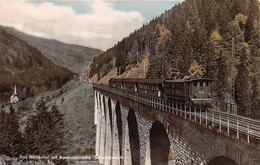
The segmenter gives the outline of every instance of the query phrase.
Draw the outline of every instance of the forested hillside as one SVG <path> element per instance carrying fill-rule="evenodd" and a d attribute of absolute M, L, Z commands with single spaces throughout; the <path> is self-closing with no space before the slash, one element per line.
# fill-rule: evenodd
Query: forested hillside
<path fill-rule="evenodd" d="M 28 96 L 32 96 L 40 93 L 45 91 L 52 90 L 59 88 L 65 83 L 72 78 L 72 73 L 68 69 L 60 67 L 56 65 L 51 61 L 44 56 L 42 54 L 39 50 L 20 39 L 7 32 L 5 28 L 0 28 L 0 102 L 8 100 L 12 94 L 13 88 L 16 85 L 19 90 L 18 92 L 20 98 Z"/>
<path fill-rule="evenodd" d="M 43 55 L 51 60 L 56 64 L 62 67 L 68 68 L 71 71 L 75 73 L 79 73 L 88 66 L 89 66 L 94 57 L 102 53 L 102 51 L 97 49 L 85 47 L 83 46 L 75 45 L 63 43 L 56 40 L 50 39 L 46 39 L 29 35 L 19 31 L 13 28 L 7 27 L 5 29 L 10 33 L 15 36 L 25 41 L 32 46 L 37 48 Z"/>
<path fill-rule="evenodd" d="M 259 68 L 259 4 L 257 0 L 186 0 L 186 1 L 173 7 L 173 8 L 154 19 L 148 24 L 139 29 L 93 60 L 90 73 L 92 77 L 97 74 L 99 79 L 103 77 L 115 67 L 122 73 L 129 64 L 138 63 L 146 53 L 150 54 L 149 62 L 150 62 L 149 70 L 146 77 L 166 77 L 167 71 L 174 68 L 179 70 L 182 75 L 187 75 L 192 62 L 196 60 L 205 70 L 204 77 L 215 79 L 214 86 L 214 102 L 223 105 L 229 97 L 228 94 L 231 93 L 232 80 L 234 80 L 235 92 L 235 101 L 239 107 L 238 114 L 258 118 L 259 118 L 259 107 L 257 97 L 260 93 L 257 84 L 259 80 L 256 73 Z"/>

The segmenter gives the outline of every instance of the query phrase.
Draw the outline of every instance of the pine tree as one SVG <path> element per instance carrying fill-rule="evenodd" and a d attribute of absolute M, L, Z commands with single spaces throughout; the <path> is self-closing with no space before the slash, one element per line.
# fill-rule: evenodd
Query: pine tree
<path fill-rule="evenodd" d="M 260 117 L 260 104 L 258 100 L 257 102 L 257 79 L 255 75 L 252 79 L 252 93 L 251 97 L 252 103 L 252 112 L 251 117 L 255 119 L 259 119 Z"/>
<path fill-rule="evenodd" d="M 250 81 L 249 72 L 250 72 L 249 67 L 249 60 L 247 51 L 245 47 L 243 48 L 243 52 L 240 57 L 240 63 L 237 67 L 238 69 L 238 73 L 236 79 L 235 89 L 236 89 L 235 93 L 236 95 L 236 99 L 239 104 L 238 114 L 240 115 L 247 116 L 251 116 L 251 105 L 252 103 L 250 97 L 250 88 L 249 79 Z"/>
<path fill-rule="evenodd" d="M 53 142 L 53 154 L 56 154 L 61 155 L 63 151 L 63 144 L 64 146 L 63 137 L 63 126 L 64 128 L 63 120 L 63 116 L 59 110 L 57 105 L 55 103 L 52 107 L 52 110 L 50 115 L 51 117 L 52 132 Z"/>
<path fill-rule="evenodd" d="M 247 21 L 245 25 L 245 40 L 249 45 L 251 54 L 252 62 L 250 65 L 250 69 L 253 73 L 251 80 L 252 81 L 252 85 L 251 89 L 252 93 L 251 97 L 252 103 L 252 117 L 255 118 L 259 118 L 260 116 L 260 104 L 258 99 L 257 101 L 257 97 L 258 97 L 260 93 L 257 92 L 257 74 L 255 73 L 259 73 L 260 69 L 259 66 L 260 64 L 259 59 L 259 42 L 260 38 L 259 31 L 259 2 L 256 0 L 252 0 L 254 1 L 250 1 L 250 3 L 248 13 L 248 17 Z"/>
<path fill-rule="evenodd" d="M 50 135 L 52 134 L 51 125 L 51 118 L 50 113 L 46 110 L 48 110 L 48 108 L 45 101 L 43 97 L 38 101 L 36 105 L 37 113 L 37 128 L 35 138 L 36 141 L 35 141 L 37 148 L 36 152 L 37 154 L 48 155 L 53 152 L 52 143 L 52 138 Z"/>
<path fill-rule="evenodd" d="M 6 148 L 8 146 L 7 137 L 7 123 L 6 121 L 7 115 L 5 111 L 1 109 L 0 112 L 0 155 L 3 154 L 5 154 Z"/>
<path fill-rule="evenodd" d="M 51 109 L 51 112 L 48 111 L 48 107 L 43 97 L 36 104 L 37 114 L 29 117 L 28 120 L 25 130 L 24 136 L 25 142 L 25 146 L 26 154 L 49 155 L 62 155 L 63 153 L 63 144 L 64 146 L 63 137 L 63 116 L 58 109 L 58 105 L 53 105 Z M 55 161 L 55 164 L 62 164 L 65 162 L 63 161 Z"/>
<path fill-rule="evenodd" d="M 127 60 L 127 51 L 128 53 L 127 49 L 128 43 L 127 45 L 127 40 L 125 37 L 120 43 L 115 52 L 116 56 L 116 62 L 115 64 L 118 69 L 118 75 L 121 75 L 125 70 L 127 65 L 129 64 Z"/>
<path fill-rule="evenodd" d="M 18 119 L 18 118 L 14 109 L 12 105 L 10 107 L 10 111 L 8 127 L 8 137 L 10 140 L 8 155 L 12 157 L 18 157 L 18 156 L 23 154 L 23 141 L 22 136 L 20 130 Z"/>
<path fill-rule="evenodd" d="M 27 122 L 25 129 L 24 136 L 24 141 L 25 153 L 28 155 L 36 154 L 36 153 L 39 149 L 37 145 L 36 144 L 36 136 L 35 138 L 37 127 L 37 116 L 33 115 L 32 115 L 28 117 Z"/>
<path fill-rule="evenodd" d="M 213 67 L 215 72 L 214 73 L 214 78 L 215 80 L 213 84 L 214 98 L 215 103 L 220 107 L 221 107 L 221 110 L 225 110 L 223 109 L 225 102 L 226 96 L 228 83 L 227 80 L 228 76 L 227 69 L 227 53 L 224 48 L 223 43 L 223 39 L 221 35 L 219 33 L 218 29 L 212 32 L 210 36 L 210 41 L 214 47 L 213 52 L 215 52 L 213 56 L 212 54 L 212 60 L 214 67 Z"/>
<path fill-rule="evenodd" d="M 259 38 L 259 10 L 258 5 L 259 7 L 257 0 L 254 0 L 250 2 L 248 13 L 248 19 L 246 20 L 245 29 L 245 41 L 247 42 L 251 40 L 251 39 L 255 40 L 255 39 Z M 257 41 L 259 41 L 258 39 Z M 255 37 L 257 38 L 254 38 Z"/>
<path fill-rule="evenodd" d="M 226 59 L 222 51 L 219 56 L 216 60 L 217 64 L 217 68 L 214 77 L 215 77 L 215 81 L 213 85 L 214 97 L 215 102 L 218 104 L 220 104 L 219 106 L 224 110 L 222 107 L 223 107 L 225 103 L 225 99 L 227 90 L 227 74 L 226 69 L 227 71 L 226 63 Z"/>
<path fill-rule="evenodd" d="M 51 116 L 52 134 L 52 141 L 53 153 L 52 151 L 51 155 L 63 155 L 63 149 L 64 151 L 63 144 L 64 146 L 63 136 L 64 138 L 63 131 L 64 126 L 63 121 L 63 116 L 59 110 L 57 105 L 55 104 L 54 104 L 51 109 Z M 66 164 L 66 161 L 60 160 L 54 160 L 54 163 L 59 165 L 62 164 Z"/>
<path fill-rule="evenodd" d="M 10 121 L 11 117 L 10 119 L 10 113 L 5 113 L 4 122 L 4 126 L 5 126 L 3 131 L 4 133 L 3 138 L 4 136 L 4 140 L 3 149 L 5 155 L 10 155 L 9 153 L 10 149 L 10 145 L 9 144 L 11 143 L 10 136 L 9 137 L 10 133 L 10 131 L 9 127 L 10 129 L 10 123 L 9 125 Z"/>
<path fill-rule="evenodd" d="M 259 31 L 259 2 L 256 1 L 258 0 L 254 0 L 252 1 L 251 2 L 249 6 L 248 17 L 248 18 L 245 25 L 245 33 L 244 38 L 245 36 L 245 41 L 249 43 L 251 52 L 251 55 L 254 57 L 259 57 L 259 42 L 260 38 Z"/>

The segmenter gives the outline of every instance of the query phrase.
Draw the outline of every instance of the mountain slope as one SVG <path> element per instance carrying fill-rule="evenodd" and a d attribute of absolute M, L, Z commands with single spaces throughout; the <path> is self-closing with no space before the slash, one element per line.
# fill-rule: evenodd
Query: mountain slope
<path fill-rule="evenodd" d="M 40 93 L 44 91 L 53 90 L 59 88 L 72 77 L 72 73 L 67 69 L 58 66 L 44 56 L 42 54 L 39 50 L 29 45 L 29 44 L 6 31 L 4 28 L 0 27 L 0 78 L 0 101 L 8 99 L 11 95 L 12 87 L 17 85 L 18 89 L 22 90 L 23 95 L 34 95 Z"/>
<path fill-rule="evenodd" d="M 12 34 L 20 38 L 41 51 L 41 53 L 58 65 L 64 67 L 68 68 L 70 70 L 75 73 L 79 73 L 80 72 L 88 66 L 89 66 L 95 56 L 99 55 L 102 51 L 98 49 L 95 49 L 82 46 L 63 43 L 56 40 L 40 38 L 38 37 L 32 36 L 16 30 L 13 28 L 8 27 L 7 30 Z"/>
<path fill-rule="evenodd" d="M 159 77 L 166 78 L 169 70 L 178 69 L 182 75 L 188 75 L 191 64 L 196 60 L 205 70 L 204 76 L 215 80 L 213 88 L 213 94 L 214 102 L 220 107 L 224 107 L 231 93 L 235 93 L 232 102 L 236 102 L 239 107 L 238 114 L 256 118 L 260 118 L 260 114 L 259 99 L 260 94 L 259 90 L 260 86 L 260 80 L 257 76 L 258 69 L 260 65 L 260 61 L 254 59 L 259 58 L 259 2 L 254 0 L 186 0 L 152 20 L 150 23 L 137 30 L 111 48 L 94 59 L 91 65 L 90 76 L 94 76 L 99 80 L 108 74 L 112 69 L 117 68 L 117 73 L 121 75 L 127 70 L 128 66 L 137 63 L 148 53 L 150 54 L 149 61 L 149 69 L 146 77 Z"/>

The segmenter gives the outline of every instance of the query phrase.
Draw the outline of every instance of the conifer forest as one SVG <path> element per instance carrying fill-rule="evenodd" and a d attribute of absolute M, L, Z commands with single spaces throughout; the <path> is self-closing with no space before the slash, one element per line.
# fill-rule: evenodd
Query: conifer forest
<path fill-rule="evenodd" d="M 183 75 L 188 75 L 191 64 L 195 61 L 205 69 L 203 77 L 214 79 L 214 101 L 222 110 L 232 95 L 234 99 L 231 103 L 236 101 L 237 107 L 237 114 L 253 118 L 259 118 L 260 113 L 259 108 L 260 104 L 257 100 L 257 86 L 259 67 L 258 63 L 259 59 L 259 2 L 255 0 L 186 0 L 152 20 L 150 22 L 123 39 L 105 52 L 99 56 L 94 58 L 91 68 L 90 75 L 92 76 L 96 75 L 100 79 L 109 73 L 113 68 L 118 67 L 119 74 L 123 73 L 128 65 L 138 63 L 144 55 L 149 54 L 149 69 L 146 78 L 152 78 L 167 77 L 167 72 L 171 69 L 177 69 Z"/>
<path fill-rule="evenodd" d="M 25 129 L 23 133 L 21 132 L 18 118 L 15 110 L 11 104 L 9 112 L 2 110 L 0 112 L 0 142 L 1 140 L 0 149 L 0 155 L 6 155 L 10 157 L 18 157 L 22 155 L 44 155 L 46 156 L 63 155 L 64 148 L 63 131 L 64 124 L 63 123 L 63 116 L 58 108 L 57 104 L 53 104 L 50 111 L 48 111 L 48 107 L 43 97 L 36 103 L 36 107 L 37 113 L 34 115 L 29 115 L 27 123 Z M 60 160 L 55 160 L 54 162 L 58 164 L 62 164 L 66 162 Z"/>

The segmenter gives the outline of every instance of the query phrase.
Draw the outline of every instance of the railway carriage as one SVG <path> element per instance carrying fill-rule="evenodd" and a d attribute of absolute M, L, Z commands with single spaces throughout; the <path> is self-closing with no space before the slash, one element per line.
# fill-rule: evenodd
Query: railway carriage
<path fill-rule="evenodd" d="M 123 78 L 122 80 L 123 84 L 122 82 L 123 88 L 124 90 L 137 92 L 138 90 L 138 80 L 140 79 L 136 78 Z"/>
<path fill-rule="evenodd" d="M 162 97 L 163 90 L 162 87 L 163 79 L 140 79 L 138 82 L 138 92 L 141 93 L 151 95 L 151 96 Z"/>
<path fill-rule="evenodd" d="M 124 79 L 115 78 L 111 78 L 109 81 L 109 86 L 112 87 L 120 89 L 124 89 L 123 80 Z"/>
<path fill-rule="evenodd" d="M 167 80 L 161 79 L 155 79 L 133 78 L 113 78 L 109 80 L 109 86 L 111 87 L 133 92 L 150 95 L 152 96 L 159 97 L 170 100 L 174 100 L 179 102 L 183 102 L 192 104 L 203 105 L 211 104 L 212 99 L 211 98 L 211 88 L 213 80 L 209 79 L 194 77 L 188 76 L 183 77 L 185 78 L 165 79 Z"/>
<path fill-rule="evenodd" d="M 115 88 L 116 88 L 116 84 L 117 82 L 115 78 L 111 78 L 109 81 L 109 86 Z"/>

